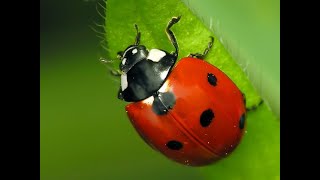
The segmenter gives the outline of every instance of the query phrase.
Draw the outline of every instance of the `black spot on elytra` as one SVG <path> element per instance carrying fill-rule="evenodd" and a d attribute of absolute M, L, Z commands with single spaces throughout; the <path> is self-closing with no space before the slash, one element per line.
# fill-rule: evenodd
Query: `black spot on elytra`
<path fill-rule="evenodd" d="M 242 129 L 244 128 L 245 122 L 245 120 L 246 118 L 244 113 L 240 118 L 239 123 L 239 128 Z"/>
<path fill-rule="evenodd" d="M 214 114 L 212 110 L 210 109 L 206 109 L 208 110 L 203 111 L 200 117 L 200 123 L 202 127 L 206 127 L 209 126 L 212 121 L 214 117 Z"/>
<path fill-rule="evenodd" d="M 172 140 L 168 142 L 167 143 L 166 145 L 169 149 L 174 150 L 180 150 L 183 146 L 181 142 L 173 140 Z"/>
<path fill-rule="evenodd" d="M 217 80 L 216 76 L 211 73 L 208 73 L 207 77 L 208 79 L 208 81 L 212 86 L 216 86 L 217 84 Z"/>
<path fill-rule="evenodd" d="M 159 92 L 154 95 L 154 100 L 152 106 L 153 111 L 157 114 L 160 115 L 166 114 L 170 108 L 171 110 L 175 104 L 175 98 L 174 94 L 170 92 L 167 92 L 163 93 Z"/>

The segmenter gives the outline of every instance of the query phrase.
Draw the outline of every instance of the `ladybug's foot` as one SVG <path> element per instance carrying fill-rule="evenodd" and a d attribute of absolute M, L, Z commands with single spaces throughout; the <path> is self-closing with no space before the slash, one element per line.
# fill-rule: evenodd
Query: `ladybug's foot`
<path fill-rule="evenodd" d="M 110 73 L 114 76 L 121 76 L 122 74 L 120 70 L 119 69 L 115 70 L 117 69 L 114 69 L 110 70 Z"/>
<path fill-rule="evenodd" d="M 192 54 L 192 52 L 188 57 L 196 58 L 200 59 L 204 59 L 204 55 L 199 53 Z"/>
<path fill-rule="evenodd" d="M 214 39 L 211 35 L 210 37 L 211 41 L 209 42 L 207 47 L 204 51 L 203 54 L 197 53 L 192 54 L 194 53 L 192 53 L 188 56 L 191 57 L 192 57 L 200 59 L 204 59 L 205 57 L 211 49 L 213 45 L 214 41 Z"/>
<path fill-rule="evenodd" d="M 262 104 L 263 104 L 264 101 L 261 99 L 260 98 L 260 102 L 257 104 L 250 107 L 246 107 L 246 110 L 247 112 L 252 111 L 256 109 Z"/>

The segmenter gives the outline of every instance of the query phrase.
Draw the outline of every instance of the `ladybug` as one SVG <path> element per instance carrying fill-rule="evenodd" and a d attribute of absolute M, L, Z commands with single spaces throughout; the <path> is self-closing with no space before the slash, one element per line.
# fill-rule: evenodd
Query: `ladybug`
<path fill-rule="evenodd" d="M 135 27 L 137 32 L 135 43 L 129 46 L 122 52 L 118 52 L 118 57 L 121 61 L 119 74 L 121 77 L 121 84 L 118 95 L 118 98 L 127 102 L 132 102 L 125 107 L 128 116 L 133 126 L 145 142 L 153 148 L 172 160 L 185 165 L 194 166 L 204 166 L 215 162 L 229 155 L 237 146 L 240 142 L 245 131 L 245 122 L 246 116 L 245 97 L 236 85 L 229 77 L 216 67 L 203 60 L 213 45 L 214 40 L 213 36 L 203 54 L 195 53 L 183 58 L 176 64 L 179 50 L 177 41 L 174 34 L 170 29 L 175 24 L 180 21 L 180 17 L 173 17 L 169 22 L 165 30 L 171 43 L 174 47 L 175 51 L 171 53 L 160 49 L 154 49 L 148 50 L 144 45 L 140 45 L 140 33 L 136 24 Z"/>

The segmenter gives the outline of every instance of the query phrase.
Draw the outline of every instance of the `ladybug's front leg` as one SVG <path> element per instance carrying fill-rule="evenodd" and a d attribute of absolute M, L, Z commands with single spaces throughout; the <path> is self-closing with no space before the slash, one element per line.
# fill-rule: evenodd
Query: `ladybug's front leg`
<path fill-rule="evenodd" d="M 212 47 L 214 42 L 214 39 L 211 35 L 210 37 L 211 41 L 208 43 L 208 47 L 204 50 L 203 54 L 198 53 L 190 54 L 189 57 L 192 57 L 200 59 L 204 59 L 206 55 L 207 55 L 209 51 Z"/>
<path fill-rule="evenodd" d="M 110 73 L 114 76 L 121 76 L 122 73 L 121 72 L 119 69 L 110 68 Z M 109 64 L 113 62 L 113 60 L 108 60 L 104 58 L 100 58 L 100 62 L 102 62 L 104 64 Z"/>
<path fill-rule="evenodd" d="M 168 36 L 170 41 L 173 45 L 175 48 L 175 52 L 172 54 L 176 57 L 178 57 L 178 52 L 179 50 L 177 41 L 174 34 L 170 29 L 170 28 L 180 20 L 181 16 L 177 16 L 179 17 L 173 17 L 169 22 L 166 28 L 166 32 Z"/>

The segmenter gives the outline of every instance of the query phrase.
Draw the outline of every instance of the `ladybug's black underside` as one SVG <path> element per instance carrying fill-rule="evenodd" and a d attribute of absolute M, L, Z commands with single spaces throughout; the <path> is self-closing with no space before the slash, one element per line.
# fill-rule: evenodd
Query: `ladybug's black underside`
<path fill-rule="evenodd" d="M 161 50 L 167 54 L 157 62 L 150 60 L 146 58 L 140 61 L 133 66 L 127 73 L 127 79 L 128 87 L 122 91 L 120 88 L 119 94 L 119 98 L 120 98 L 128 102 L 136 102 L 147 98 L 153 95 L 158 91 L 165 81 L 175 63 L 177 58 L 176 56 Z"/>

